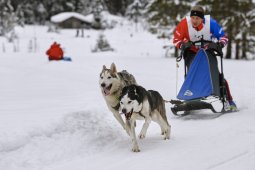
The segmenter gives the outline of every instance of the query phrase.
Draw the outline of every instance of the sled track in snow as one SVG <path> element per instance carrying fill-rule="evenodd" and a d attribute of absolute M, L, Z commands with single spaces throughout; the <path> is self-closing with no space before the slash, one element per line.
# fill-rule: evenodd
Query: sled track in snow
<path fill-rule="evenodd" d="M 45 130 L 39 129 L 35 132 L 19 138 L 20 139 L 15 138 L 15 141 L 0 141 L 0 167 L 11 169 L 8 165 L 17 165 L 18 168 L 22 164 L 27 164 L 32 167 L 36 165 L 46 165 L 57 161 L 61 161 L 80 155 L 84 155 L 84 156 L 104 151 L 106 148 L 110 148 L 123 139 L 125 133 L 122 133 L 121 128 L 114 123 L 112 123 L 111 115 L 105 117 L 105 114 L 110 114 L 104 112 L 88 110 L 89 111 L 82 111 L 68 114 L 64 116 L 60 123 L 53 125 Z"/>
<path fill-rule="evenodd" d="M 212 167 L 207 168 L 207 170 L 211 170 L 216 168 L 220 168 L 219 167 L 229 163 L 233 161 L 235 161 L 241 157 L 243 157 L 248 156 L 246 155 L 250 152 L 247 151 L 242 153 L 241 153 L 233 156 L 223 161 L 211 166 Z"/>

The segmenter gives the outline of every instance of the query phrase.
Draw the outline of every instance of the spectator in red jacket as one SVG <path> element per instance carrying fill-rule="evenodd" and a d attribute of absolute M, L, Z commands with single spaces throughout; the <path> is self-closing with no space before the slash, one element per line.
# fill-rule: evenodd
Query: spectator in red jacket
<path fill-rule="evenodd" d="M 62 60 L 63 58 L 63 51 L 61 47 L 60 48 L 60 44 L 58 44 L 55 42 L 51 45 L 50 49 L 47 50 L 46 54 L 48 55 L 49 61 L 54 60 Z"/>

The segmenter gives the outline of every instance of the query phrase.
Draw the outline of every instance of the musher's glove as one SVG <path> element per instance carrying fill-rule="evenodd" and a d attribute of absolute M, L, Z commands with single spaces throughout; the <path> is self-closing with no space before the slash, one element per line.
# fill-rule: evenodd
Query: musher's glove
<path fill-rule="evenodd" d="M 186 42 L 184 44 L 184 41 L 180 47 L 181 50 L 184 51 L 191 48 L 192 44 L 192 42 L 190 41 Z"/>
<path fill-rule="evenodd" d="M 221 43 L 211 43 L 209 44 L 207 49 L 212 51 L 216 51 L 219 55 L 223 55 L 222 48 L 222 46 L 225 46 Z"/>
<path fill-rule="evenodd" d="M 224 44 L 220 42 L 217 42 L 217 45 L 221 48 L 225 47 L 224 46 Z"/>

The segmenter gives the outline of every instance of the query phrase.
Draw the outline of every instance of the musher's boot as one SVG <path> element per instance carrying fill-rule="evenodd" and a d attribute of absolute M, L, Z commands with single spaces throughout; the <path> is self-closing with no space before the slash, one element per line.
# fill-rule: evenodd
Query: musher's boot
<path fill-rule="evenodd" d="M 237 107 L 234 101 L 230 100 L 232 101 L 226 101 L 224 104 L 224 111 L 227 112 L 233 112 L 238 111 Z"/>
<path fill-rule="evenodd" d="M 229 105 L 229 109 L 232 111 L 237 111 L 238 110 L 236 105 L 234 101 L 228 101 Z"/>

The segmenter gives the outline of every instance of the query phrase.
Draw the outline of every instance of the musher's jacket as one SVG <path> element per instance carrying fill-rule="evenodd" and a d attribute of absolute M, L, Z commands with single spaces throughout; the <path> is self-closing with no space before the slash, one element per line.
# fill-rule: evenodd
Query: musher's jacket
<path fill-rule="evenodd" d="M 197 27 L 195 28 L 192 26 L 190 17 L 188 16 L 181 20 L 181 21 L 177 26 L 174 33 L 174 37 L 173 41 L 174 45 L 179 49 L 183 41 L 184 42 L 192 41 L 192 42 L 200 40 L 203 35 L 203 39 L 208 40 L 216 39 L 220 42 L 225 46 L 227 44 L 228 40 L 228 39 L 220 25 L 213 19 L 209 15 L 205 15 L 203 22 Z M 191 49 L 192 51 L 197 52 L 198 48 L 194 46 Z"/>

